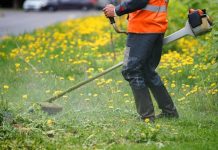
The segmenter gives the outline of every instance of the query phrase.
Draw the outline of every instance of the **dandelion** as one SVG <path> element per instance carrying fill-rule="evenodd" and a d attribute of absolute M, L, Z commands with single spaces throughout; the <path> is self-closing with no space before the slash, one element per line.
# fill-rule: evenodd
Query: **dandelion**
<path fill-rule="evenodd" d="M 125 94 L 122 96 L 127 97 L 129 96 L 129 94 Z"/>
<path fill-rule="evenodd" d="M 97 97 L 99 95 L 97 94 L 93 94 L 93 97 Z"/>
<path fill-rule="evenodd" d="M 216 63 L 216 60 L 214 59 L 212 59 L 211 63 L 212 65 Z"/>
<path fill-rule="evenodd" d="M 64 80 L 64 77 L 61 77 L 58 79 L 63 80 Z"/>
<path fill-rule="evenodd" d="M 122 91 L 120 90 L 115 91 L 118 93 L 119 93 Z"/>
<path fill-rule="evenodd" d="M 213 87 L 216 86 L 216 83 L 213 83 L 209 86 Z"/>
<path fill-rule="evenodd" d="M 145 120 L 145 123 L 149 123 L 150 121 L 150 119 L 149 118 L 145 118 L 144 122 Z"/>
<path fill-rule="evenodd" d="M 182 101 L 186 98 L 185 97 L 181 97 L 183 98 L 178 99 L 178 101 Z"/>
<path fill-rule="evenodd" d="M 123 83 L 123 81 L 122 80 L 119 80 L 115 83 L 121 84 L 119 83 Z"/>
<path fill-rule="evenodd" d="M 188 76 L 188 79 L 192 79 L 193 77 L 192 76 Z"/>
<path fill-rule="evenodd" d="M 192 93 L 189 92 L 185 95 L 188 96 Z"/>
<path fill-rule="evenodd" d="M 171 93 L 171 96 L 175 96 L 175 93 Z"/>
<path fill-rule="evenodd" d="M 50 93 L 50 90 L 47 90 L 44 92 L 49 93 Z"/>
<path fill-rule="evenodd" d="M 7 89 L 8 91 L 9 87 L 8 85 L 4 85 L 3 87 L 6 91 Z"/>
<path fill-rule="evenodd" d="M 27 99 L 28 98 L 27 94 L 26 94 L 22 96 L 23 99 Z"/>
<path fill-rule="evenodd" d="M 160 129 L 160 125 L 158 123 L 156 126 L 157 129 Z"/>
<path fill-rule="evenodd" d="M 100 72 L 103 72 L 105 70 L 102 68 L 98 68 L 99 73 Z"/>
<path fill-rule="evenodd" d="M 68 76 L 68 78 L 70 81 L 74 81 L 76 79 L 71 76 Z"/>
<path fill-rule="evenodd" d="M 47 125 L 50 126 L 52 126 L 54 123 L 54 121 L 50 119 L 47 120 Z"/>
<path fill-rule="evenodd" d="M 110 104 L 109 108 L 112 109 L 115 107 L 111 105 Z"/>
<path fill-rule="evenodd" d="M 104 82 L 107 84 L 108 84 L 112 82 L 112 79 L 109 79 Z"/>
<path fill-rule="evenodd" d="M 18 69 L 20 66 L 20 64 L 19 63 L 15 63 L 15 67 Z"/>
<path fill-rule="evenodd" d="M 171 88 L 175 88 L 176 86 L 173 82 L 171 85 Z"/>
<path fill-rule="evenodd" d="M 90 73 L 94 71 L 94 68 L 90 68 L 85 72 Z"/>
<path fill-rule="evenodd" d="M 63 92 L 60 90 L 58 90 L 54 92 L 53 95 L 58 95 Z"/>

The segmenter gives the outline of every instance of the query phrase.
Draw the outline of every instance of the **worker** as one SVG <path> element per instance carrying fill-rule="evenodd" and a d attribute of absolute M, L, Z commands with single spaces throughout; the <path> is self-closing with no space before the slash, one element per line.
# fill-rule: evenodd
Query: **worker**
<path fill-rule="evenodd" d="M 115 6 L 111 4 L 106 5 L 103 10 L 106 17 L 111 17 L 120 16 L 125 14 L 129 14 L 128 19 L 128 35 L 127 39 L 123 65 L 122 72 L 123 77 L 128 81 L 132 90 L 135 101 L 137 111 L 140 116 L 142 120 L 148 119 L 153 123 L 155 118 L 178 118 L 179 116 L 176 108 L 158 73 L 155 71 L 160 61 L 162 50 L 164 34 L 167 29 L 167 12 L 168 0 L 128 0 L 120 3 L 119 5 Z M 155 116 L 154 109 L 149 89 L 157 102 L 158 106 L 162 111 L 159 115 Z"/>

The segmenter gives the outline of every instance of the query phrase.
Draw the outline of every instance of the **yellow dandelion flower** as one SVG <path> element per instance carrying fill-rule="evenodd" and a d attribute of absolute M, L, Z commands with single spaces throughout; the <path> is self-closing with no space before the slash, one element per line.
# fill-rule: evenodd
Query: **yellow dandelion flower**
<path fill-rule="evenodd" d="M 181 101 L 185 100 L 185 97 L 181 97 L 183 98 L 178 99 L 178 101 Z"/>
<path fill-rule="evenodd" d="M 171 88 L 177 87 L 176 86 L 173 82 L 171 85 Z"/>
<path fill-rule="evenodd" d="M 181 70 L 176 71 L 179 73 L 180 73 L 183 71 Z"/>
<path fill-rule="evenodd" d="M 123 83 L 123 81 L 122 80 L 118 80 L 117 83 Z"/>
<path fill-rule="evenodd" d="M 22 96 L 23 99 L 27 99 L 28 98 L 27 94 L 26 94 Z"/>
<path fill-rule="evenodd" d="M 61 77 L 58 79 L 63 80 L 64 80 L 64 77 Z"/>
<path fill-rule="evenodd" d="M 44 92 L 49 93 L 50 93 L 50 90 L 47 90 Z"/>
<path fill-rule="evenodd" d="M 15 67 L 18 68 L 20 67 L 20 64 L 19 63 L 15 63 Z"/>
<path fill-rule="evenodd" d="M 53 95 L 58 95 L 63 92 L 60 90 L 58 90 L 54 92 Z"/>
<path fill-rule="evenodd" d="M 9 86 L 8 85 L 4 85 L 3 88 L 7 90 L 8 88 L 9 90 Z"/>
<path fill-rule="evenodd" d="M 111 109 L 115 108 L 111 105 L 108 107 Z"/>
<path fill-rule="evenodd" d="M 107 79 L 105 83 L 108 84 L 112 82 L 112 79 L 108 79 L 108 81 Z"/>
<path fill-rule="evenodd" d="M 213 83 L 209 86 L 213 87 L 216 86 L 216 83 Z"/>
<path fill-rule="evenodd" d="M 149 118 L 145 118 L 144 122 L 145 120 L 145 123 L 149 123 L 150 121 L 150 119 Z"/>
<path fill-rule="evenodd" d="M 98 95 L 99 94 L 94 94 L 93 97 L 97 97 Z"/>
<path fill-rule="evenodd" d="M 170 93 L 171 96 L 175 96 L 175 93 Z"/>
<path fill-rule="evenodd" d="M 94 71 L 94 68 L 90 68 L 85 72 L 90 73 Z"/>
<path fill-rule="evenodd" d="M 158 124 L 156 126 L 157 129 L 160 129 L 161 126 Z"/>
<path fill-rule="evenodd" d="M 68 76 L 68 78 L 70 81 L 74 81 L 76 79 L 71 76 Z"/>
<path fill-rule="evenodd" d="M 127 94 L 122 95 L 125 97 L 128 97 L 130 95 L 126 93 Z"/>
<path fill-rule="evenodd" d="M 98 68 L 99 73 L 100 72 L 103 72 L 105 70 L 102 68 Z"/>
<path fill-rule="evenodd" d="M 54 123 L 54 121 L 50 119 L 47 120 L 47 125 L 50 126 L 52 126 Z"/>
<path fill-rule="evenodd" d="M 188 76 L 188 79 L 192 79 L 194 77 L 192 76 Z"/>

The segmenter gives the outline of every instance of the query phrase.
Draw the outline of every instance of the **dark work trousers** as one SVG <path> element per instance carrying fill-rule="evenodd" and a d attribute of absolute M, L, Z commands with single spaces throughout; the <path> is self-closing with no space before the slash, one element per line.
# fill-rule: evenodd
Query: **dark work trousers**
<path fill-rule="evenodd" d="M 154 109 L 149 90 L 149 88 L 158 104 L 159 108 L 165 113 L 172 113 L 176 111 L 175 107 L 172 100 L 158 74 L 155 70 L 157 67 L 160 61 L 162 50 L 163 40 L 164 34 L 139 34 L 129 33 L 128 35 L 126 47 L 122 72 L 123 77 L 128 81 L 132 89 L 135 100 L 137 111 L 142 119 L 147 118 L 154 117 Z"/>

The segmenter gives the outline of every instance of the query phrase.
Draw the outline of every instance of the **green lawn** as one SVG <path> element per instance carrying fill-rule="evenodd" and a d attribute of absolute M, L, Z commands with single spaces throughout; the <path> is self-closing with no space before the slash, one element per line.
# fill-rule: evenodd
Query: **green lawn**
<path fill-rule="evenodd" d="M 191 1 L 178 1 L 172 0 L 169 7 L 169 27 L 167 35 L 184 26 L 188 7 L 201 8 L 206 8 L 214 20 L 214 28 L 212 32 L 197 38 L 187 37 L 168 45 L 164 46 L 163 56 L 158 70 L 178 109 L 180 115 L 180 119 L 158 119 L 153 125 L 138 119 L 132 94 L 128 84 L 122 77 L 120 68 L 66 95 L 54 102 L 63 106 L 63 111 L 56 115 L 50 116 L 40 111 L 37 103 L 61 92 L 83 80 L 87 79 L 120 62 L 123 58 L 123 50 L 125 46 L 125 35 L 119 35 L 114 32 L 107 19 L 102 16 L 71 20 L 43 29 L 15 37 L 4 37 L 0 43 L 0 90 L 1 94 L 0 103 L 0 149 L 126 149 L 194 149 L 198 150 L 213 149 L 218 149 L 218 99 L 217 46 L 218 48 L 216 1 L 205 2 Z M 123 18 L 116 21 L 125 28 L 120 22 L 126 22 Z M 157 115 L 160 111 L 154 101 L 156 113 Z M 35 109 L 33 113 L 28 112 L 31 108 Z"/>

